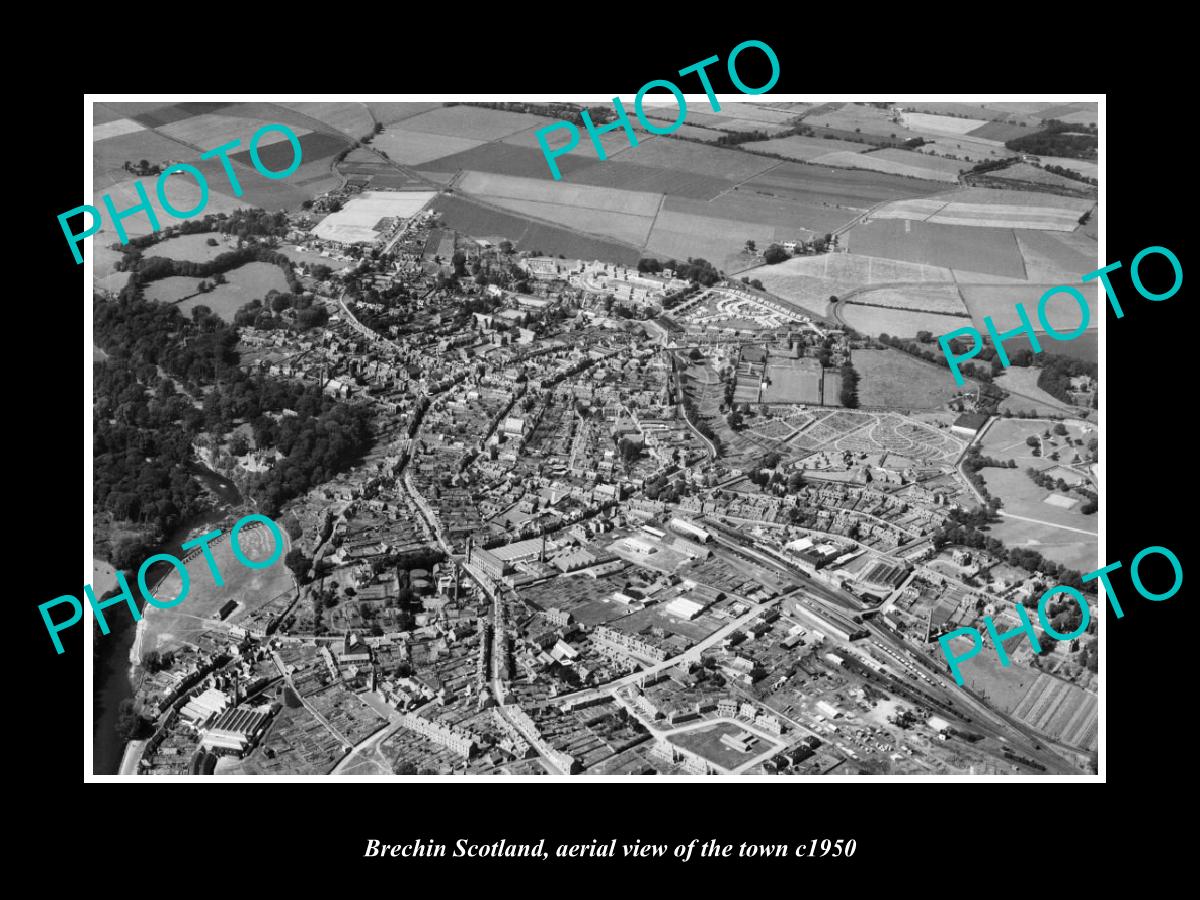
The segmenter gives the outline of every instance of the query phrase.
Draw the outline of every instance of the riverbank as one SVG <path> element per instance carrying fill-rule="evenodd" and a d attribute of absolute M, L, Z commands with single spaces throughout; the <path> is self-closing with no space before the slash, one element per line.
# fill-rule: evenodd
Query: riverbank
<path fill-rule="evenodd" d="M 126 743 L 117 774 L 122 775 L 137 775 L 137 764 L 147 743 L 147 740 L 136 740 Z"/>

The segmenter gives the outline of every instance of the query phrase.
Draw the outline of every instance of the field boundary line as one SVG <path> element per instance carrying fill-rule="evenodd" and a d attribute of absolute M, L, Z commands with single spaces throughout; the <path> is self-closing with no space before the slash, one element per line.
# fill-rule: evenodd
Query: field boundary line
<path fill-rule="evenodd" d="M 770 172 L 784 164 L 785 160 L 778 160 L 771 166 L 744 179 L 733 184 L 727 189 L 722 191 L 712 198 L 702 202 L 710 203 L 749 181 L 762 176 Z"/>

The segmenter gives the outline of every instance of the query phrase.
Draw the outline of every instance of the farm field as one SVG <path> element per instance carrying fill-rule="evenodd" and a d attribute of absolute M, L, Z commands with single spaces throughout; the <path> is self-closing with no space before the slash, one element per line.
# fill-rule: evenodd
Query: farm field
<path fill-rule="evenodd" d="M 969 136 L 981 139 L 1003 142 L 1031 133 L 1031 128 L 1027 125 L 1023 125 L 1018 122 L 993 120 L 969 132 Z"/>
<path fill-rule="evenodd" d="M 257 299 L 264 299 L 271 289 L 284 293 L 288 291 L 287 281 L 279 267 L 269 263 L 252 262 L 226 273 L 226 283 L 215 286 L 211 292 L 196 295 L 180 302 L 177 307 L 185 315 L 189 316 L 192 308 L 203 305 L 209 307 L 214 313 L 227 322 L 232 322 L 237 311 L 248 302 Z"/>
<path fill-rule="evenodd" d="M 746 180 L 778 164 L 778 161 L 765 158 L 733 149 L 709 146 L 681 140 L 661 139 L 642 144 L 624 154 L 623 162 L 632 162 L 640 165 L 684 171 L 734 182 Z"/>
<path fill-rule="evenodd" d="M 604 133 L 597 138 L 604 151 L 606 161 L 620 154 L 635 152 L 644 144 L 661 138 L 645 130 L 634 115 L 631 122 L 638 143 L 636 148 L 632 146 L 624 129 Z M 584 128 L 580 128 L 578 141 L 572 149 L 562 156 L 556 157 L 556 161 L 565 158 L 581 158 L 593 162 L 601 161 L 594 143 Z M 539 125 L 502 138 L 504 144 L 532 149 L 543 155 L 536 133 L 543 125 Z M 567 129 L 558 128 L 549 132 L 544 136 L 552 152 L 565 146 L 570 142 L 571 134 Z M 545 163 L 545 176 L 550 176 L 549 166 Z M 714 138 L 720 134 L 714 131 Z"/>
<path fill-rule="evenodd" d="M 491 199 L 500 198 L 567 205 L 575 209 L 588 208 L 652 217 L 657 213 L 662 198 L 656 193 L 606 190 L 589 185 L 572 184 L 545 179 L 513 177 L 479 172 L 466 172 L 457 184 L 457 189 L 465 193 L 485 196 Z"/>
<path fill-rule="evenodd" d="M 891 112 L 874 107 L 856 103 L 845 103 L 835 109 L 815 109 L 806 114 L 803 120 L 805 124 L 853 132 L 858 131 L 868 135 L 888 136 L 892 135 L 904 139 L 919 136 L 916 132 L 893 120 Z M 835 104 L 826 104 L 830 107 Z"/>
<path fill-rule="evenodd" d="M 93 143 L 110 138 L 141 131 L 145 127 L 132 119 L 118 118 L 102 122 L 95 122 L 93 126 Z"/>
<path fill-rule="evenodd" d="M 1078 240 L 1074 234 L 1070 235 L 1073 240 L 1062 240 L 1068 236 L 1061 233 L 1041 230 L 1016 230 L 1014 234 L 1024 260 L 1027 277 L 1032 281 L 1048 283 L 1052 282 L 1078 285 L 1082 276 L 1095 270 L 1099 267 L 1096 245 L 1089 241 Z"/>
<path fill-rule="evenodd" d="M 915 178 L 956 183 L 960 169 L 966 168 L 965 164 L 932 156 L 894 148 L 867 153 L 840 152 L 825 154 L 812 161 L 817 164 L 865 169 Z"/>
<path fill-rule="evenodd" d="M 1009 667 L 1002 667 L 995 653 L 989 649 L 960 664 L 960 671 L 967 687 L 983 698 L 988 705 L 1002 712 L 1010 713 L 1024 697 L 1042 673 L 1033 669 L 1025 661 L 1014 661 Z M 1009 655 L 1023 660 L 1031 651 L 1028 639 L 1024 634 L 1006 643 L 1005 648 Z M 969 648 L 970 640 L 964 637 L 958 637 L 949 643 L 950 651 L 957 654 L 963 653 Z M 939 652 L 935 658 L 944 666 L 946 661 Z"/>
<path fill-rule="evenodd" d="M 919 148 L 919 152 L 942 157 L 952 157 L 957 160 L 973 163 L 990 160 L 1003 159 L 1018 155 L 1015 151 L 1010 151 L 999 141 L 984 140 L 964 135 L 926 137 L 926 143 Z"/>
<path fill-rule="evenodd" d="M 166 257 L 171 259 L 204 262 L 214 259 L 222 253 L 236 249 L 237 241 L 227 235 L 208 233 L 197 233 L 173 237 L 155 244 L 143 251 L 144 257 Z M 207 243 L 210 238 L 217 242 L 217 246 L 211 246 Z"/>
<path fill-rule="evenodd" d="M 894 219 L 877 219 L 854 227 L 845 235 L 847 248 L 853 253 L 955 269 L 961 269 L 1017 278 L 1025 278 L 1024 262 L 1012 231 L 1001 228 L 962 228 L 939 223 Z"/>
<path fill-rule="evenodd" d="M 365 103 L 342 101 L 326 101 L 324 102 L 288 102 L 278 104 L 315 119 L 335 129 L 353 140 L 363 139 L 373 134 L 375 121 Z"/>
<path fill-rule="evenodd" d="M 854 142 L 792 135 L 787 137 L 749 143 L 742 145 L 743 149 L 753 153 L 770 153 L 800 161 L 808 161 L 837 152 L 858 153 L 868 149 L 868 145 Z"/>
<path fill-rule="evenodd" d="M 265 120 L 212 113 L 186 118 L 158 127 L 158 133 L 204 152 L 232 141 L 239 141 L 239 150 L 248 150 L 252 136 L 263 126 L 271 123 Z M 262 136 L 258 144 L 260 148 L 289 140 L 281 131 L 272 131 Z M 289 125 L 299 138 L 312 131 L 297 125 Z"/>
<path fill-rule="evenodd" d="M 769 171 L 750 179 L 738 186 L 737 191 L 802 201 L 811 204 L 862 211 L 885 201 L 933 194 L 945 189 L 943 183 L 917 180 L 889 174 L 794 163 L 780 163 Z M 848 216 L 842 221 L 847 221 L 854 216 Z"/>
<path fill-rule="evenodd" d="M 365 104 L 375 120 L 385 125 L 391 124 L 441 106 L 441 102 L 379 102 L 369 101 Z"/>
<path fill-rule="evenodd" d="M 876 283 L 905 282 L 952 282 L 952 276 L 949 270 L 940 266 L 926 265 L 850 253 L 828 253 L 820 255 L 795 257 L 776 265 L 762 268 L 763 274 L 774 270 L 784 274 L 800 274 L 813 275 L 866 285 Z"/>
<path fill-rule="evenodd" d="M 955 116 L 909 112 L 904 112 L 900 119 L 906 128 L 922 134 L 935 134 L 958 135 L 969 133 L 987 124 L 989 120 L 981 118 L 967 118 Z"/>
<path fill-rule="evenodd" d="M 80 249 L 86 258 L 89 254 L 93 259 L 93 284 L 96 289 L 101 290 L 119 291 L 129 279 L 131 273 L 127 271 L 123 272 L 116 271 L 115 264 L 124 256 L 120 251 L 112 249 L 109 243 L 92 242 L 85 245 Z"/>
<path fill-rule="evenodd" d="M 849 299 L 850 303 L 867 306 L 879 306 L 897 309 L 906 309 L 967 317 L 968 311 L 958 291 L 957 286 L 951 283 L 941 284 L 934 283 L 929 285 L 892 287 L 865 290 L 853 294 Z"/>
<path fill-rule="evenodd" d="M 143 611 L 144 621 L 139 650 L 143 655 L 152 650 L 161 650 L 187 640 L 212 627 L 213 616 L 227 600 L 237 600 L 240 604 L 227 621 L 236 622 L 249 612 L 284 594 L 291 594 L 294 590 L 293 580 L 282 559 L 290 549 L 290 539 L 283 532 L 284 547 L 277 562 L 267 569 L 253 570 L 234 558 L 227 535 L 210 545 L 215 564 L 224 581 L 224 587 L 216 587 L 203 555 L 198 553 L 186 564 L 190 582 L 190 591 L 177 607 L 162 609 L 147 605 Z M 239 535 L 239 545 L 248 558 L 258 561 L 269 558 L 273 550 L 273 538 L 263 526 L 243 530 Z M 146 578 L 151 587 L 164 572 L 169 572 L 155 591 L 155 596 L 166 602 L 178 596 L 181 586 L 180 576 L 174 568 L 160 563 Z"/>
<path fill-rule="evenodd" d="M 133 177 L 122 168 L 126 161 L 135 163 L 142 159 L 160 163 L 168 159 L 181 159 L 185 160 L 198 155 L 194 149 L 150 130 L 138 130 L 104 138 L 93 143 L 92 148 L 93 172 L 97 179 L 94 186 L 98 190 L 102 189 L 99 177 L 101 172 L 107 172 L 111 180 L 122 180 Z M 153 197 L 153 182 L 149 191 Z"/>
<path fill-rule="evenodd" d="M 643 216 L 573 205 L 569 203 L 554 203 L 489 196 L 483 196 L 488 202 L 517 213 L 583 231 L 641 246 L 645 244 L 654 220 L 654 216 Z"/>
<path fill-rule="evenodd" d="M 860 378 L 858 393 L 860 404 L 865 407 L 886 407 L 902 409 L 934 409 L 946 403 L 958 392 L 948 370 L 914 358 L 902 352 L 888 348 L 879 350 L 852 350 L 852 363 Z"/>
<path fill-rule="evenodd" d="M 1035 309 L 1042 295 L 1057 286 L 1053 284 L 1030 284 L 1019 285 L 961 284 L 960 290 L 977 328 L 984 329 L 983 318 L 990 315 L 997 330 L 1006 330 L 1017 327 L 1021 324 L 1014 305 L 1020 301 L 1028 313 L 1034 330 L 1038 332 L 1044 331 Z M 1049 300 L 1045 308 L 1047 322 L 1057 331 L 1068 333 L 1079 327 L 1082 314 L 1077 301 L 1070 294 L 1062 293 Z M 1090 327 L 1094 328 L 1098 322 L 1095 291 L 1081 291 L 1088 304 Z M 1058 352 L 1058 347 L 1066 347 L 1076 341 L 1059 342 L 1051 339 L 1043 342 L 1043 348 Z"/>
<path fill-rule="evenodd" d="M 988 173 L 989 177 L 1006 182 L 1012 182 L 1014 187 L 1024 184 L 1042 185 L 1074 191 L 1082 191 L 1095 190 L 1084 183 L 1048 171 L 1028 163 L 1021 162 L 993 172 Z"/>
<path fill-rule="evenodd" d="M 477 147 L 485 142 L 476 139 L 438 135 L 408 130 L 398 126 L 390 126 L 372 139 L 371 146 L 386 154 L 389 159 L 402 164 L 417 165 Z"/>
<path fill-rule="evenodd" d="M 505 175 L 553 180 L 549 168 L 541 151 L 529 146 L 522 146 L 505 142 L 484 143 L 466 150 L 458 151 L 423 163 L 420 170 L 423 175 L 427 172 L 452 173 L 462 170 L 485 172 Z M 595 158 L 574 151 L 555 159 L 564 177 L 596 164 Z M 609 162 L 604 165 L 616 165 Z"/>
<path fill-rule="evenodd" d="M 1074 102 L 1065 104 L 1059 104 L 1040 110 L 1036 115 L 1043 120 L 1053 119 L 1074 124 L 1095 124 L 1098 120 L 1098 105 L 1093 102 Z"/>
<path fill-rule="evenodd" d="M 641 255 L 636 248 L 599 238 L 592 238 L 562 229 L 540 224 L 519 216 L 488 208 L 462 197 L 439 195 L 430 203 L 430 208 L 439 212 L 448 227 L 472 236 L 498 241 L 504 239 L 511 240 L 518 249 L 535 251 L 575 259 L 612 261 L 631 266 L 636 264 Z"/>
<path fill-rule="evenodd" d="M 175 303 L 197 292 L 197 287 L 201 279 L 187 276 L 172 276 L 156 280 L 143 287 L 145 299 L 168 303 Z"/>
<path fill-rule="evenodd" d="M 1098 163 L 1094 161 L 1068 158 L 1061 158 L 1042 156 L 1041 161 L 1043 166 L 1053 165 L 1074 171 L 1086 177 L 1098 178 Z"/>
<path fill-rule="evenodd" d="M 1060 415 L 1070 407 L 1047 393 L 1037 386 L 1037 379 L 1041 369 L 1034 367 L 1010 366 L 994 378 L 994 383 L 1005 391 L 1018 393 L 1023 396 L 1010 395 L 1001 405 L 1001 411 L 1006 409 L 1015 413 L 1032 409 L 1036 414 L 1045 414 Z"/>
<path fill-rule="evenodd" d="M 541 116 L 477 107 L 460 105 L 434 109 L 405 119 L 401 127 L 405 130 L 485 141 L 494 141 L 529 129 L 538 128 L 551 124 L 554 120 Z"/>
<path fill-rule="evenodd" d="M 861 305 L 850 302 L 840 308 L 838 314 L 845 323 L 857 331 L 873 336 L 884 334 L 899 337 L 913 338 L 921 330 L 929 331 L 936 336 L 972 324 L 971 319 L 965 316 L 948 315 L 907 309 L 885 308 Z"/>
<path fill-rule="evenodd" d="M 616 161 L 593 164 L 564 176 L 563 183 L 573 183 L 608 189 L 654 193 L 660 193 L 704 201 L 711 200 L 731 188 L 731 182 L 719 177 L 695 173 L 682 168 L 677 170 L 622 161 L 631 157 L 622 156 Z"/>
<path fill-rule="evenodd" d="M 664 201 L 661 214 L 680 213 L 714 219 L 722 223 L 735 222 L 775 227 L 775 240 L 786 240 L 827 230 L 828 211 L 789 201 L 773 200 L 766 198 L 759 200 L 736 193 L 729 193 L 707 202 L 668 195 Z"/>
<path fill-rule="evenodd" d="M 313 234 L 324 239 L 359 242 L 374 240 L 379 234 L 374 230 L 378 222 L 387 217 L 409 218 L 417 213 L 435 194 L 429 191 L 364 191 L 353 198 L 340 210 L 327 216 L 311 230 Z"/>

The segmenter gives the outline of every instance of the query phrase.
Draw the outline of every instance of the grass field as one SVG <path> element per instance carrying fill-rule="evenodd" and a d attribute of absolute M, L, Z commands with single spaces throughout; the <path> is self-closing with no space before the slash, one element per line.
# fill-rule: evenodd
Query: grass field
<path fill-rule="evenodd" d="M 706 728 L 700 728 L 668 736 L 668 741 L 691 751 L 727 770 L 731 770 L 769 749 L 770 744 L 760 737 L 746 754 L 722 744 L 720 738 L 724 735 L 735 736 L 743 730 L 737 726 L 722 722 Z"/>
<path fill-rule="evenodd" d="M 919 152 L 945 157 L 953 157 L 960 161 L 965 160 L 973 164 L 982 161 L 1008 158 L 1017 155 L 1014 151 L 1007 150 L 1001 143 L 989 140 L 981 140 L 965 135 L 926 137 L 926 143 L 921 146 Z"/>
<path fill-rule="evenodd" d="M 1023 396 L 1011 396 L 1001 403 L 1001 410 L 1008 409 L 1015 413 L 1032 409 L 1036 414 L 1061 414 L 1067 406 L 1038 387 L 1036 382 L 1041 369 L 1034 367 L 1011 366 L 995 377 L 994 383 L 1005 390 L 1018 392 Z"/>
<path fill-rule="evenodd" d="M 931 409 L 939 407 L 951 399 L 958 392 L 948 371 L 914 358 L 897 350 L 885 349 L 881 350 L 852 350 L 852 362 L 860 377 L 858 392 L 860 404 L 865 407 L 886 407 L 902 409 Z"/>
<path fill-rule="evenodd" d="M 904 139 L 919 136 L 915 132 L 894 121 L 890 112 L 879 108 L 855 103 L 846 103 L 837 109 L 815 110 L 804 116 L 804 124 L 886 137 L 892 135 Z"/>
<path fill-rule="evenodd" d="M 1033 133 L 1028 125 L 1023 125 L 1017 122 L 992 120 L 968 133 L 970 137 L 1003 142 L 1028 134 Z"/>
<path fill-rule="evenodd" d="M 902 116 L 902 122 L 908 129 L 921 134 L 934 134 L 957 135 L 969 133 L 987 124 L 988 119 L 972 118 L 934 114 L 906 112 Z"/>
<path fill-rule="evenodd" d="M 1032 549 L 1049 559 L 1081 572 L 1093 571 L 1099 565 L 1097 538 L 1062 529 L 1053 525 L 1044 525 L 1011 518 L 1002 517 L 1000 521 L 989 526 L 989 534 L 1010 547 Z M 1043 504 L 1046 509 L 1053 509 L 1049 505 Z"/>
<path fill-rule="evenodd" d="M 821 380 L 822 376 L 819 364 L 813 366 L 814 360 L 802 360 L 771 356 L 766 373 L 771 383 L 763 391 L 762 402 L 818 404 L 822 402 Z"/>
<path fill-rule="evenodd" d="M 962 269 L 1018 278 L 1025 277 L 1024 262 L 1011 229 L 997 228 L 961 228 L 943 224 L 894 219 L 876 219 L 864 224 L 857 225 L 846 234 L 846 243 L 851 253 L 956 269 Z"/>
<path fill-rule="evenodd" d="M 555 223 L 569 228 L 619 240 L 641 246 L 645 244 L 654 220 L 653 216 L 643 216 L 567 204 L 484 196 L 488 202 L 519 214 Z"/>
<path fill-rule="evenodd" d="M 166 257 L 171 259 L 204 262 L 214 259 L 219 255 L 236 248 L 236 239 L 220 234 L 199 233 L 173 237 L 155 244 L 143 251 L 145 257 Z M 211 239 L 217 241 L 217 246 L 210 246 L 206 243 Z"/>
<path fill-rule="evenodd" d="M 212 627 L 213 615 L 229 600 L 236 600 L 240 604 L 227 621 L 235 623 L 249 612 L 294 589 L 292 578 L 282 559 L 291 547 L 285 532 L 285 545 L 277 562 L 267 569 L 255 570 L 244 565 L 234 557 L 229 538 L 210 544 L 215 564 L 224 581 L 224 587 L 216 587 L 203 555 L 199 554 L 186 565 L 191 588 L 182 603 L 168 609 L 158 609 L 148 604 L 143 611 L 145 621 L 140 649 L 143 655 L 152 650 L 161 650 L 187 640 Z M 239 542 L 244 555 L 259 562 L 269 557 L 273 549 L 272 538 L 264 527 L 258 526 L 239 533 Z M 168 573 L 154 595 L 167 603 L 180 594 L 181 583 L 179 573 L 167 564 L 158 564 L 148 575 L 147 582 L 153 589 L 156 578 Z"/>
<path fill-rule="evenodd" d="M 1098 531 L 1098 521 L 1095 515 L 1086 516 L 1079 512 L 1079 504 L 1067 507 L 1051 502 L 1046 502 L 1047 498 L 1058 495 L 1041 487 L 1028 477 L 1023 467 L 1013 469 L 983 468 L 980 472 L 991 493 L 1002 498 L 1004 512 L 1036 520 L 1052 525 L 1059 525 L 1094 533 Z M 1075 532 L 1067 532 L 1075 541 L 1086 537 Z M 1036 469 L 1044 468 L 1047 462 L 1043 459 L 1037 461 Z"/>
<path fill-rule="evenodd" d="M 190 316 L 191 309 L 201 305 L 206 306 L 225 321 L 232 322 L 237 310 L 254 299 L 263 299 L 269 290 L 276 290 L 282 293 L 288 291 L 288 283 L 279 267 L 269 263 L 253 262 L 242 266 L 226 274 L 226 283 L 218 285 L 210 292 L 198 295 L 183 301 L 178 306 L 180 312 Z"/>
<path fill-rule="evenodd" d="M 874 336 L 885 334 L 897 337 L 914 338 L 919 331 L 926 330 L 937 336 L 959 328 L 970 326 L 972 321 L 967 317 L 947 315 L 908 309 L 884 308 L 856 304 L 851 301 L 840 310 L 840 316 L 849 326 L 862 333 Z"/>
<path fill-rule="evenodd" d="M 197 292 L 197 287 L 201 279 L 183 276 L 173 276 L 156 280 L 145 286 L 144 295 L 147 299 L 161 302 L 174 303 Z"/>

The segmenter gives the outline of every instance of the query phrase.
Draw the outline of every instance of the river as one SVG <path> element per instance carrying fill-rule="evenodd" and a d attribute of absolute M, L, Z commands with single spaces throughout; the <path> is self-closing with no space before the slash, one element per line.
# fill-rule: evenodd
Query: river
<path fill-rule="evenodd" d="M 95 774 L 117 774 L 124 750 L 124 742 L 116 735 L 115 726 L 121 701 L 133 696 L 129 656 L 136 634 L 136 623 L 128 616 L 112 615 L 108 619 L 111 631 L 106 637 L 94 629 L 93 662 L 93 746 Z M 234 483 L 196 462 L 191 470 L 218 498 L 218 504 L 213 510 L 179 524 L 156 551 L 180 555 L 180 546 L 194 530 L 210 531 L 221 526 L 227 516 L 244 502 Z M 142 608 L 145 604 L 138 594 L 134 578 L 128 578 Z"/>

